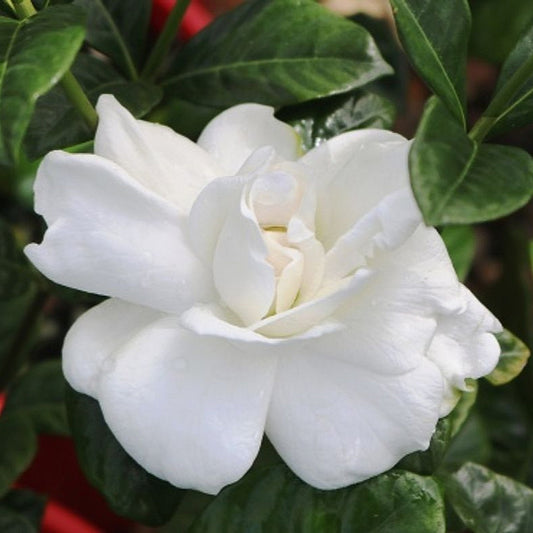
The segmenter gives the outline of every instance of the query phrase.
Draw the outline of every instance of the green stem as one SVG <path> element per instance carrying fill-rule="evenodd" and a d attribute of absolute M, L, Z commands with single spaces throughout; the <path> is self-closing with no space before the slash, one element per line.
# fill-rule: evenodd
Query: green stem
<path fill-rule="evenodd" d="M 65 94 L 89 127 L 91 132 L 95 132 L 98 121 L 97 113 L 73 74 L 68 70 L 64 75 L 60 82 Z"/>
<path fill-rule="evenodd" d="M 37 13 L 31 1 L 31 0 L 14 0 L 14 8 L 17 15 L 19 19 L 23 19 L 31 16 Z"/>
<path fill-rule="evenodd" d="M 9 8 L 14 12 L 15 12 L 15 8 L 11 0 L 4 0 L 5 4 L 8 5 Z"/>
<path fill-rule="evenodd" d="M 477 142 L 481 142 L 496 123 L 506 111 L 512 99 L 533 73 L 533 55 L 531 55 L 513 75 L 496 95 L 486 110 L 470 131 L 469 135 L 471 139 Z"/>
<path fill-rule="evenodd" d="M 98 118 L 97 113 L 78 82 L 71 72 L 67 71 L 63 76 L 60 83 L 67 97 L 84 120 L 93 133 L 96 129 Z M 37 12 L 32 4 L 31 0 L 14 0 L 15 4 L 15 10 L 18 17 L 22 20 L 36 14 Z"/>
<path fill-rule="evenodd" d="M 164 27 L 145 65 L 141 74 L 141 78 L 148 80 L 152 80 L 156 75 L 169 50 L 178 30 L 186 10 L 191 0 L 177 0 L 165 23 Z"/>

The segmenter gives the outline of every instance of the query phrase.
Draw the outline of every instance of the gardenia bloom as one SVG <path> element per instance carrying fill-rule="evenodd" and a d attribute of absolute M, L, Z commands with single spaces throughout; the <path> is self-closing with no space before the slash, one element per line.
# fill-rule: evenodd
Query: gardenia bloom
<path fill-rule="evenodd" d="M 26 247 L 28 258 L 50 279 L 70 287 L 112 297 L 81 315 L 68 334 L 63 349 L 63 369 L 71 387 L 98 400 L 108 426 L 128 453 L 149 472 L 177 486 L 212 493 L 239 479 L 255 460 L 264 432 L 289 467 L 307 483 L 326 490 L 345 486 L 384 472 L 408 453 L 427 448 L 439 417 L 450 412 L 466 379 L 483 376 L 493 369 L 501 352 L 493 334 L 502 328 L 494 317 L 458 280 L 438 231 L 425 227 L 409 186 L 407 158 L 410 143 L 393 132 L 370 129 L 341 134 L 302 156 L 296 131 L 274 118 L 272 108 L 252 103 L 232 107 L 209 122 L 196 144 L 166 127 L 134 119 L 112 96 L 101 96 L 97 108 L 100 117 L 93 154 L 50 153 L 40 165 L 35 186 L 35 208 L 49 225 L 42 243 Z"/>

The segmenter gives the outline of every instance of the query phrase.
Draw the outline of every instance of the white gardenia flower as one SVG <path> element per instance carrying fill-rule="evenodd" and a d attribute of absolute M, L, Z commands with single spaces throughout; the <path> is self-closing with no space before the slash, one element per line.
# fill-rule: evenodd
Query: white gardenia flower
<path fill-rule="evenodd" d="M 72 387 L 99 400 L 107 424 L 127 452 L 149 472 L 177 486 L 212 493 L 239 479 L 251 466 L 265 433 L 290 468 L 302 479 L 320 489 L 340 488 L 386 471 L 407 453 L 427 448 L 438 419 L 450 412 L 466 379 L 484 376 L 495 367 L 500 351 L 493 333 L 502 330 L 496 318 L 458 281 L 444 245 L 435 229 L 425 227 L 409 186 L 407 159 L 410 143 L 396 133 L 373 129 L 344 133 L 301 156 L 298 137 L 292 128 L 274 118 L 272 108 L 255 104 L 235 105 L 212 120 L 195 144 L 166 127 L 134 119 L 112 96 L 101 96 L 97 108 L 100 118 L 93 154 L 50 153 L 41 164 L 35 186 L 35 208 L 49 224 L 42 245 L 30 244 L 25 252 L 37 268 L 56 283 L 111 297 L 79 318 L 66 337 L 63 353 L 64 373 Z"/>

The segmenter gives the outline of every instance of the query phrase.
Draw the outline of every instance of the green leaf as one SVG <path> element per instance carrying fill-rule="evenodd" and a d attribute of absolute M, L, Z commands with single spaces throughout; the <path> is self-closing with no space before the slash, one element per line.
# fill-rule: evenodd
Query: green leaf
<path fill-rule="evenodd" d="M 163 84 L 169 98 L 177 97 L 199 104 L 216 107 L 226 107 L 248 101 L 278 106 L 288 105 L 320 97 L 346 92 L 392 72 L 384 60 L 369 33 L 361 27 L 334 14 L 310 0 L 251 0 L 217 19 L 187 43 L 178 55 L 169 77 Z"/>
<path fill-rule="evenodd" d="M 110 506 L 117 514 L 145 524 L 154 526 L 163 524 L 169 520 L 177 506 L 183 492 L 148 473 L 125 452 L 106 425 L 97 401 L 72 389 L 67 386 L 67 408 L 72 433 L 81 467 L 90 482 L 101 491 Z"/>
<path fill-rule="evenodd" d="M 513 97 L 507 109 L 501 114 L 492 130 L 491 134 L 502 134 L 509 130 L 519 127 L 527 125 L 533 122 L 533 71 L 527 80 Z M 515 72 L 523 65 L 525 61 L 533 55 L 533 18 L 530 26 L 520 38 L 503 65 L 496 89 L 496 93 L 498 93 Z"/>
<path fill-rule="evenodd" d="M 30 120 L 37 98 L 48 91 L 63 75 L 71 65 L 83 41 L 84 31 L 83 21 L 84 15 L 82 11 L 72 6 L 53 6 L 23 21 L 19 22 L 0 17 L 0 164 L 13 164 L 16 160 L 22 138 Z"/>
<path fill-rule="evenodd" d="M 464 127 L 466 125 L 465 112 L 466 68 L 467 46 L 471 20 L 469 8 L 466 0 L 391 0 L 400 39 L 415 69 L 435 94 L 440 97 L 450 111 Z"/>
<path fill-rule="evenodd" d="M 509 382 L 519 375 L 522 370 L 525 366 L 530 355 L 529 349 L 522 341 L 507 330 L 505 330 L 496 336 L 502 351 L 497 366 L 486 378 L 492 385 L 502 385 Z"/>
<path fill-rule="evenodd" d="M 30 158 L 38 158 L 53 149 L 69 147 L 92 139 L 93 133 L 60 88 L 55 88 L 39 100 L 25 139 L 25 148 Z M 72 67 L 72 71 L 80 83 L 92 103 L 95 104 L 101 94 L 112 94 L 137 117 L 145 114 L 161 99 L 162 93 L 161 89 L 149 83 L 142 81 L 129 81 L 124 78 L 110 65 L 87 54 L 80 54 Z"/>
<path fill-rule="evenodd" d="M 502 64 L 515 45 L 519 37 L 533 20 L 533 13 L 530 3 L 526 0 L 507 0 L 503 2 L 499 0 L 470 0 L 470 5 L 472 12 L 472 28 L 469 47 L 470 55 L 497 64 Z"/>
<path fill-rule="evenodd" d="M 32 367 L 10 386 L 8 393 L 6 404 L 4 408 L 3 416 L 23 416 L 28 418 L 37 432 L 61 435 L 69 435 L 64 399 L 65 391 L 65 383 L 62 372 L 60 361 L 48 361 L 36 365 Z"/>
<path fill-rule="evenodd" d="M 387 129 L 392 126 L 396 113 L 394 105 L 386 98 L 377 94 L 360 90 L 356 90 L 344 95 L 338 95 L 293 106 L 284 108 L 277 113 L 278 118 L 292 125 L 301 137 L 304 149 L 308 150 L 337 135 L 351 130 L 363 128 L 378 128 Z"/>
<path fill-rule="evenodd" d="M 482 466 L 472 463 L 467 463 L 453 475 L 445 479 L 446 495 L 455 510 L 467 527 L 476 532 L 491 533 L 530 533 L 533 529 L 533 491 L 524 485 L 504 476 L 497 474 Z"/>
<path fill-rule="evenodd" d="M 8 492 L 4 498 L 0 499 L 0 530 L 4 533 L 38 533 L 41 529 L 41 522 L 46 501 L 46 497 L 28 490 L 17 489 Z"/>
<path fill-rule="evenodd" d="M 87 14 L 87 33 L 86 40 L 93 47 L 110 58 L 126 77 L 130 79 L 137 79 L 138 75 L 137 71 L 144 57 L 148 27 L 151 9 L 151 0 L 75 0 L 74 4 L 80 6 Z"/>
<path fill-rule="evenodd" d="M 427 225 L 454 224 L 466 224 L 499 218 L 516 210 L 527 202 L 533 193 L 533 160 L 527 152 L 515 147 L 489 144 L 480 145 L 471 140 L 439 100 L 433 97 L 427 104 L 409 155 L 409 164 L 412 188 Z"/>
<path fill-rule="evenodd" d="M 424 451 L 411 453 L 402 459 L 395 467 L 424 475 L 430 475 L 439 469 L 454 438 L 459 432 L 468 416 L 477 396 L 477 384 L 474 380 L 470 385 L 470 390 L 465 392 L 461 392 L 456 406 L 448 416 L 439 420 L 431 440 L 429 448 Z"/>
<path fill-rule="evenodd" d="M 476 245 L 474 229 L 469 226 L 447 226 L 441 231 L 441 236 L 446 245 L 449 254 L 459 279 L 464 282 L 470 270 L 474 258 Z"/>
<path fill-rule="evenodd" d="M 24 330 L 24 324 L 27 318 L 34 312 L 34 305 L 38 293 L 36 285 L 28 268 L 18 263 L 0 258 L 0 314 L 1 318 L 0 323 L 0 391 L 10 376 L 15 372 L 19 359 L 26 350 L 31 339 L 31 332 Z"/>
<path fill-rule="evenodd" d="M 288 533 L 319 533 L 336 531 L 375 533 L 437 533 L 445 531 L 443 504 L 437 484 L 431 478 L 424 478 L 408 472 L 394 471 L 345 489 L 334 491 L 320 491 L 302 482 L 282 464 L 250 473 L 238 483 L 223 490 L 191 528 L 192 533 L 207 533 L 211 532 L 240 533 L 255 531 L 282 531 Z"/>
<path fill-rule="evenodd" d="M 11 485 L 29 466 L 37 450 L 37 442 L 36 435 L 29 420 L 22 417 L 10 417 L 2 415 L 0 419 L 0 498 L 9 490 Z"/>

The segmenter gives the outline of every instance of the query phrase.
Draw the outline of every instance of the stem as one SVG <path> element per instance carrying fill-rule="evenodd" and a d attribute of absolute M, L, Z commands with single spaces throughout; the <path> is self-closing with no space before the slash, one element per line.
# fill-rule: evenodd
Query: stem
<path fill-rule="evenodd" d="M 11 0 L 4 0 L 4 1 L 9 7 L 14 12 L 15 12 L 15 8 Z"/>
<path fill-rule="evenodd" d="M 95 132 L 98 121 L 97 113 L 73 74 L 68 70 L 64 75 L 60 82 L 65 94 L 89 127 L 91 132 Z"/>
<path fill-rule="evenodd" d="M 37 13 L 31 1 L 32 0 L 13 0 L 14 4 L 14 8 L 17 15 L 19 19 L 23 19 L 31 16 Z"/>
<path fill-rule="evenodd" d="M 96 130 L 98 119 L 97 113 L 73 74 L 68 70 L 63 76 L 60 83 L 66 95 L 75 108 L 82 117 L 92 132 Z M 31 16 L 37 13 L 31 1 L 32 0 L 14 0 L 14 6 L 18 17 L 22 20 Z"/>
<path fill-rule="evenodd" d="M 165 23 L 164 27 L 158 38 L 154 47 L 145 65 L 141 74 L 141 78 L 148 80 L 153 79 L 157 73 L 168 52 L 191 0 L 177 0 Z"/>
<path fill-rule="evenodd" d="M 511 100 L 532 74 L 533 72 L 533 55 L 531 55 L 513 75 L 496 95 L 480 119 L 474 125 L 469 134 L 470 138 L 477 142 L 481 142 L 496 123 L 506 111 L 509 106 Z"/>

